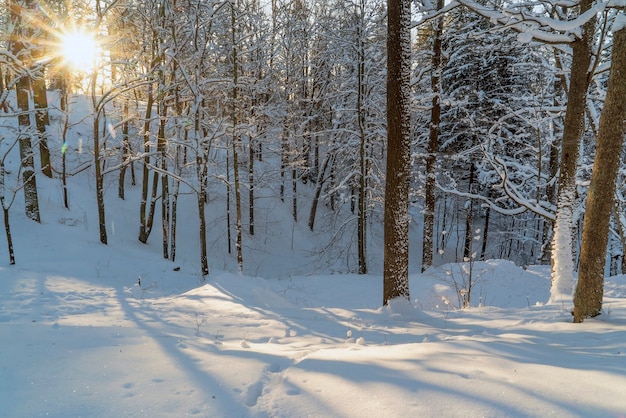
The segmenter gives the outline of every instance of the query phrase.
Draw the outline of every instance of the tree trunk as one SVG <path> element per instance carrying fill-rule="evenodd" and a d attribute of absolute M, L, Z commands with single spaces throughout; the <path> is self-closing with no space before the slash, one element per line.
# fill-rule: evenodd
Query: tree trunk
<path fill-rule="evenodd" d="M 611 67 L 603 109 L 600 120 L 593 171 L 588 191 L 583 228 L 578 281 L 574 299 L 574 322 L 582 322 L 585 318 L 594 317 L 601 314 L 603 294 L 604 270 L 609 229 L 609 221 L 614 199 L 616 179 L 621 157 L 626 125 L 626 66 L 626 27 L 613 33 L 613 49 Z"/>
<path fill-rule="evenodd" d="M 17 75 L 18 79 L 16 86 L 16 100 L 19 111 L 18 118 L 19 129 L 18 136 L 21 163 L 26 217 L 40 223 L 40 215 L 31 136 L 29 131 L 31 127 L 30 118 L 30 99 L 32 93 L 30 76 L 26 72 Z M 22 61 L 25 67 L 29 67 L 32 61 L 30 46 L 26 43 L 32 36 L 32 31 L 21 18 L 33 8 L 35 3 L 27 0 L 23 5 L 12 1 L 9 4 L 11 22 L 13 26 L 11 53 Z"/>
<path fill-rule="evenodd" d="M 573 289 L 573 275 L 572 234 L 575 196 L 576 188 L 576 173 L 579 156 L 580 141 L 584 132 L 584 116 L 589 78 L 588 70 L 590 66 L 595 25 L 595 18 L 591 18 L 583 27 L 582 36 L 572 43 L 572 61 L 570 75 L 570 82 L 561 149 L 560 173 L 557 198 L 556 219 L 553 237 L 552 270 L 551 303 L 571 303 L 571 297 Z M 589 10 L 592 4 L 592 0 L 581 0 L 579 7 L 579 16 Z"/>
<path fill-rule="evenodd" d="M 123 101 L 123 116 L 122 114 L 123 119 L 121 131 L 122 131 L 122 157 L 118 186 L 118 197 L 123 200 L 125 199 L 125 177 L 130 155 L 129 126 L 129 108 L 128 99 L 124 98 Z"/>
<path fill-rule="evenodd" d="M 366 232 L 367 224 L 367 192 L 368 162 L 367 152 L 368 148 L 365 121 L 366 110 L 363 105 L 366 93 L 365 78 L 365 63 L 366 59 L 365 52 L 365 41 L 363 31 L 365 8 L 364 0 L 361 0 L 359 5 L 360 9 L 359 16 L 359 21 L 357 25 L 358 51 L 357 74 L 358 81 L 357 96 L 357 107 L 358 129 L 360 138 L 359 157 L 359 174 L 357 228 L 358 264 L 358 270 L 359 274 L 367 274 L 367 236 Z"/>
<path fill-rule="evenodd" d="M 235 4 L 231 2 L 231 19 L 232 41 L 233 74 L 232 107 L 232 144 L 234 177 L 234 184 L 236 220 L 235 230 L 236 234 L 236 242 L 235 244 L 238 269 L 241 274 L 243 271 L 242 240 L 242 223 L 241 200 L 239 170 L 238 151 L 241 145 L 241 139 L 238 132 L 238 106 L 237 102 L 238 98 L 238 53 L 235 34 L 236 32 Z"/>
<path fill-rule="evenodd" d="M 464 242 L 463 261 L 468 261 L 472 258 L 473 226 L 473 201 L 470 197 L 466 203 L 465 237 Z M 475 170 L 476 172 L 475 165 L 471 162 L 470 168 L 468 190 L 469 193 L 472 194 L 474 190 Z"/>
<path fill-rule="evenodd" d="M 421 271 L 423 272 L 432 265 L 434 246 L 434 233 L 436 194 L 436 164 L 438 148 L 438 142 L 439 128 L 441 116 L 440 95 L 440 82 L 441 68 L 442 48 L 443 16 L 437 20 L 435 31 L 433 35 L 433 53 L 431 67 L 431 89 L 433 94 L 431 112 L 431 118 L 429 130 L 429 138 L 427 150 L 426 167 L 424 220 L 423 225 L 422 256 L 422 262 Z M 443 0 L 437 0 L 437 10 L 442 9 L 444 4 Z"/>
<path fill-rule="evenodd" d="M 552 236 L 553 222 L 547 219 L 544 219 L 543 240 L 542 244 L 541 263 L 545 265 L 549 264 L 552 256 L 551 241 Z M 557 176 L 559 167 L 559 149 L 558 144 L 552 143 L 550 147 L 550 160 L 549 164 L 550 170 L 550 179 L 553 179 Z M 548 202 L 555 205 L 556 189 L 555 184 L 551 183 L 546 187 L 546 197 Z"/>
<path fill-rule="evenodd" d="M 254 214 L 255 210 L 254 181 L 254 170 L 255 150 L 256 140 L 253 139 L 253 135 L 256 135 L 258 132 L 258 124 L 257 129 L 255 133 L 249 136 L 249 152 L 248 173 L 249 191 L 248 195 L 249 199 L 249 233 L 252 237 L 255 232 L 255 223 Z"/>
<path fill-rule="evenodd" d="M 97 74 L 95 71 L 92 76 L 91 84 L 92 90 L 91 89 L 93 108 L 93 146 L 96 188 L 96 193 L 98 213 L 99 224 L 100 242 L 106 245 L 108 240 L 106 226 L 103 177 L 100 157 L 100 134 L 99 130 L 100 114 L 100 108 L 95 101 L 97 101 L 95 88 L 97 79 Z"/>
<path fill-rule="evenodd" d="M 35 114 L 36 124 L 39 135 L 39 141 L 40 162 L 42 173 L 47 177 L 52 178 L 52 171 L 50 155 L 47 139 L 46 126 L 49 125 L 47 90 L 44 75 L 43 73 L 37 79 L 33 80 L 33 96 L 36 113 Z"/>
<path fill-rule="evenodd" d="M 12 240 L 12 236 L 10 228 L 9 209 L 4 206 L 4 200 L 3 198 L 1 203 L 2 205 L 4 218 L 5 232 L 7 242 L 7 246 L 9 257 L 9 264 L 14 265 L 16 261 L 15 258 L 14 249 Z"/>
<path fill-rule="evenodd" d="M 24 63 L 32 66 L 30 70 L 30 75 L 31 89 L 35 113 L 35 123 L 39 136 L 37 141 L 40 152 L 40 161 L 42 173 L 52 179 L 52 170 L 50 164 L 50 154 L 47 142 L 46 127 L 49 123 L 46 81 L 45 76 L 45 66 L 41 63 L 42 57 L 46 55 L 45 44 L 42 40 L 45 36 L 41 31 L 37 24 L 33 25 L 32 21 L 37 21 L 40 17 L 41 12 L 37 1 L 28 0 L 23 3 L 29 17 L 26 22 L 20 19 L 20 24 L 29 26 L 21 26 L 21 35 L 26 36 L 32 36 L 34 40 L 26 40 L 29 46 L 23 45 L 29 50 L 25 52 L 29 58 Z"/>
<path fill-rule="evenodd" d="M 7 246 L 9 258 L 10 265 L 15 265 L 15 260 L 14 249 L 12 241 L 12 236 L 10 228 L 9 207 L 6 206 L 4 193 L 5 189 L 5 176 L 4 157 L 0 162 L 0 204 L 3 210 L 3 217 L 5 230 L 5 234 L 7 242 Z"/>
<path fill-rule="evenodd" d="M 281 136 L 281 155 L 280 178 L 280 198 L 283 203 L 284 201 L 285 191 L 286 171 L 289 159 L 289 149 L 287 125 L 287 119 L 288 118 L 284 117 Z"/>
<path fill-rule="evenodd" d="M 325 173 L 328 165 L 332 157 L 331 151 L 329 151 L 326 156 L 321 169 L 318 174 L 318 178 L 316 183 L 316 187 L 310 211 L 308 225 L 310 230 L 313 231 L 319 199 L 321 194 L 322 189 L 325 182 Z"/>
<path fill-rule="evenodd" d="M 209 274 L 208 259 L 207 254 L 206 231 L 206 219 L 204 211 L 205 203 L 205 191 L 201 190 L 197 195 L 197 199 L 199 214 L 199 228 L 200 250 L 201 273 L 204 278 Z"/>
<path fill-rule="evenodd" d="M 29 108 L 30 81 L 28 76 L 23 75 L 16 85 L 17 93 L 17 104 L 20 111 L 18 118 L 19 126 L 18 139 L 19 137 L 19 147 L 22 170 L 22 174 L 26 216 L 30 219 L 40 223 L 40 214 L 38 202 L 38 196 L 31 138 L 29 132 L 30 127 Z"/>
<path fill-rule="evenodd" d="M 230 176 L 230 159 L 229 154 L 230 153 L 226 152 L 226 212 L 227 234 L 227 246 L 228 254 L 232 254 L 232 250 L 231 215 L 231 198 L 232 190 Z"/>
<path fill-rule="evenodd" d="M 163 258 L 168 259 L 170 220 L 170 203 L 169 182 L 167 174 L 168 167 L 167 164 L 167 146 L 165 136 L 165 127 L 167 112 L 167 106 L 165 105 L 163 99 L 160 102 L 160 121 L 158 135 L 158 151 L 160 156 L 161 170 L 161 204 L 162 226 L 162 240 Z"/>
<path fill-rule="evenodd" d="M 409 258 L 409 211 L 410 145 L 410 77 L 411 65 L 410 36 L 411 6 L 409 0 L 388 0 L 387 67 L 387 132 L 388 136 L 384 217 L 384 259 L 383 304 L 387 305 L 393 298 L 403 298 L 410 299 L 408 274 Z"/>
<path fill-rule="evenodd" d="M 67 134 L 69 126 L 68 92 L 66 79 L 62 77 L 60 92 L 60 106 L 63 112 L 63 121 L 62 134 L 61 138 L 63 143 L 61 148 L 62 156 L 62 171 L 61 175 L 63 192 L 64 207 L 69 210 L 69 203 L 67 181 L 67 166 L 66 162 L 67 148 Z"/>
<path fill-rule="evenodd" d="M 490 215 L 491 210 L 489 206 L 487 206 L 485 216 L 485 221 L 483 231 L 483 233 L 481 251 L 481 255 L 480 259 L 485 260 L 487 245 L 488 233 L 489 229 Z"/>
<path fill-rule="evenodd" d="M 147 241 L 151 231 L 151 223 L 146 213 L 148 194 L 149 188 L 150 140 L 149 136 L 153 102 L 154 102 L 153 87 L 151 83 L 148 87 L 147 100 L 145 113 L 143 143 L 144 147 L 143 149 L 144 155 L 143 159 L 142 180 L 142 189 L 140 205 L 140 220 L 139 241 L 145 244 Z"/>
<path fill-rule="evenodd" d="M 298 176 L 296 164 L 292 165 L 292 171 L 291 175 L 292 179 L 292 217 L 294 221 L 295 224 L 298 220 L 297 216 L 298 212 L 297 207 L 297 176 Z"/>
<path fill-rule="evenodd" d="M 182 174 L 181 164 L 182 154 L 181 150 L 182 146 L 178 144 L 175 144 L 174 159 L 174 171 L 176 175 L 172 182 L 171 213 L 170 236 L 170 250 L 169 254 L 171 262 L 176 260 L 177 220 L 177 206 L 180 189 L 180 182 L 178 179 Z M 186 135 L 187 135 L 186 131 L 181 136 L 179 132 L 179 138 L 184 137 L 186 138 L 182 142 L 187 143 Z"/>

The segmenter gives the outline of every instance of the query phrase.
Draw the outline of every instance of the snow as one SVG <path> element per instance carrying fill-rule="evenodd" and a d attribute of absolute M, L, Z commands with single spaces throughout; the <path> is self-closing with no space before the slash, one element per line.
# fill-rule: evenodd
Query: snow
<path fill-rule="evenodd" d="M 533 36 L 531 32 L 520 32 L 517 37 L 518 41 L 522 43 L 530 43 L 532 40 Z"/>
<path fill-rule="evenodd" d="M 109 214 L 118 225 L 110 246 L 97 244 L 97 216 L 84 209 L 65 210 L 52 205 L 44 210 L 45 224 L 38 225 L 13 212 L 17 263 L 11 267 L 4 259 L 0 265 L 0 404 L 2 417 L 133 416 L 273 417 L 488 416 L 620 416 L 626 413 L 626 360 L 626 275 L 607 279 L 604 315 L 581 324 L 572 324 L 570 313 L 557 305 L 544 305 L 550 294 L 550 272 L 547 266 L 532 266 L 525 270 L 505 261 L 494 260 L 466 265 L 448 264 L 411 277 L 412 302 L 396 303 L 381 309 L 382 283 L 381 275 L 314 275 L 283 278 L 282 265 L 275 265 L 276 275 L 264 278 L 214 271 L 204 283 L 198 278 L 194 259 L 175 264 L 159 258 L 158 248 L 135 243 L 133 223 L 122 215 L 132 206 L 128 201 L 108 200 Z M 470 271 L 474 277 L 473 307 L 458 311 L 454 288 Z M 51 192 L 43 201 L 54 201 L 57 190 L 49 180 L 41 190 Z M 181 241 L 196 235 L 192 228 L 181 230 Z M 92 191 L 85 186 L 85 201 Z"/>
<path fill-rule="evenodd" d="M 625 27 L 626 27 L 626 14 L 622 13 L 621 13 L 617 15 L 613 24 L 612 29 L 613 32 L 617 32 Z"/>
<path fill-rule="evenodd" d="M 556 205 L 560 207 L 554 228 L 553 249 L 553 264 L 552 283 L 549 302 L 553 304 L 560 304 L 570 311 L 573 310 L 573 301 L 575 285 L 574 276 L 574 266 L 572 252 L 572 242 L 571 231 L 573 210 L 572 205 L 574 198 L 574 192 L 569 186 L 568 190 L 563 190 L 560 194 L 559 201 Z"/>
<path fill-rule="evenodd" d="M 107 178 L 106 203 L 110 245 L 99 244 L 93 177 L 82 175 L 69 178 L 70 209 L 63 208 L 60 180 L 38 177 L 42 225 L 25 219 L 20 191 L 10 213 L 17 263 L 9 266 L 5 238 L 0 238 L 0 417 L 183 417 L 430 417 L 625 416 L 626 360 L 626 276 L 607 277 L 603 315 L 574 325 L 569 310 L 561 304 L 546 304 L 550 296 L 550 266 L 518 267 L 503 259 L 443 265 L 410 276 L 412 301 L 396 300 L 382 308 L 382 274 L 360 275 L 313 272 L 307 244 L 311 239 L 309 229 L 274 224 L 270 227 L 284 238 L 256 249 L 245 247 L 246 274 L 235 274 L 236 261 L 215 243 L 211 248 L 211 273 L 205 281 L 198 273 L 197 233 L 195 216 L 180 216 L 177 263 L 161 259 L 159 235 L 152 236 L 147 246 L 137 241 L 137 211 L 140 185 L 128 188 L 126 201 L 115 197 L 115 177 Z M 472 276 L 472 307 L 461 310 L 458 289 Z M 179 213 L 193 213 L 195 196 L 181 193 Z M 77 124 L 67 144 L 76 153 L 80 129 Z M 6 160 L 14 176 L 17 157 L 12 155 Z"/>
<path fill-rule="evenodd" d="M 600 1 L 595 3 L 591 9 L 571 20 L 563 20 L 542 16 L 532 16 L 521 13 L 515 8 L 507 10 L 492 9 L 473 0 L 455 0 L 450 2 L 448 7 L 453 7 L 459 4 L 464 6 L 487 19 L 493 24 L 500 24 L 511 28 L 520 33 L 519 42 L 527 43 L 534 39 L 538 41 L 554 44 L 567 44 L 576 40 L 573 35 L 580 36 L 581 27 L 597 15 L 605 10 L 607 6 L 615 7 L 614 3 L 619 4 L 624 0 L 618 0 L 606 2 Z"/>

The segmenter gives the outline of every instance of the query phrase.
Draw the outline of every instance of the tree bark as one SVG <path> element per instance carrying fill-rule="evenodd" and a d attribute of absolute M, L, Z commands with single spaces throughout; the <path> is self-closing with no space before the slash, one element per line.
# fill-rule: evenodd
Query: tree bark
<path fill-rule="evenodd" d="M 19 129 L 18 138 L 21 163 L 26 217 L 40 223 L 40 216 L 31 136 L 28 131 L 31 126 L 30 119 L 30 98 L 32 94 L 31 79 L 27 73 L 17 75 L 18 79 L 16 86 L 16 100 L 19 111 L 18 118 Z M 11 39 L 11 53 L 16 57 L 28 68 L 32 62 L 30 47 L 26 42 L 32 37 L 32 29 L 25 25 L 22 19 L 24 9 L 29 10 L 34 9 L 34 4 L 31 0 L 23 3 L 12 0 L 9 4 L 11 22 L 13 26 L 13 31 Z"/>
<path fill-rule="evenodd" d="M 583 27 L 581 37 L 572 43 L 572 59 L 570 75 L 570 82 L 561 149 L 561 156 L 555 227 L 553 238 L 552 265 L 552 281 L 550 303 L 570 303 L 573 286 L 572 234 L 574 205 L 576 186 L 576 173 L 579 156 L 580 141 L 584 132 L 584 127 L 586 99 L 589 82 L 589 74 L 595 25 L 595 18 L 591 18 Z M 592 0 L 581 0 L 579 7 L 579 16 L 589 10 L 592 5 Z"/>
<path fill-rule="evenodd" d="M 39 77 L 33 81 L 33 92 L 34 104 L 36 112 L 35 116 L 37 129 L 39 134 L 39 142 L 40 164 L 42 173 L 49 178 L 52 178 L 52 171 L 49 147 L 48 145 L 46 127 L 49 123 L 47 91 L 43 70 Z"/>
<path fill-rule="evenodd" d="M 123 120 L 121 129 L 122 137 L 122 148 L 121 165 L 118 184 L 118 197 L 123 200 L 125 199 L 125 176 L 131 151 L 129 137 L 129 107 L 128 98 L 123 98 Z"/>
<path fill-rule="evenodd" d="M 309 215 L 308 226 L 311 231 L 313 232 L 316 215 L 318 205 L 322 189 L 325 182 L 325 173 L 329 164 L 333 158 L 333 150 L 329 150 L 323 163 L 321 170 L 318 174 L 318 177 L 316 182 L 316 186 Z"/>
<path fill-rule="evenodd" d="M 147 216 L 146 212 L 149 186 L 150 142 L 149 134 L 150 130 L 150 122 L 152 114 L 152 108 L 154 101 L 153 88 L 152 84 L 148 84 L 147 100 L 145 114 L 144 126 L 143 145 L 144 145 L 143 152 L 144 152 L 142 174 L 142 188 L 140 206 L 140 226 L 138 240 L 143 243 L 146 243 L 150 234 L 152 225 L 151 216 Z"/>
<path fill-rule="evenodd" d="M 26 216 L 30 219 L 40 223 L 40 214 L 38 202 L 38 196 L 31 137 L 28 131 L 30 127 L 29 108 L 30 80 L 28 76 L 23 75 L 16 85 L 17 95 L 17 104 L 20 111 L 18 117 L 18 121 L 20 129 L 18 133 L 19 147 L 22 170 L 22 174 Z"/>
<path fill-rule="evenodd" d="M 472 258 L 473 228 L 473 200 L 469 197 L 466 203 L 465 237 L 464 240 L 463 261 L 468 261 Z M 476 171 L 475 164 L 471 162 L 469 173 L 468 191 L 470 195 L 474 192 L 475 172 Z"/>
<path fill-rule="evenodd" d="M 360 138 L 359 155 L 359 178 L 357 228 L 358 266 L 358 270 L 359 274 L 367 274 L 367 237 L 366 233 L 367 221 L 367 193 L 368 181 L 367 183 L 368 170 L 367 151 L 368 147 L 365 120 L 366 110 L 363 104 L 366 95 L 365 76 L 365 41 L 363 31 L 365 8 L 363 0 L 360 1 L 357 28 L 358 49 L 357 76 L 358 80 L 357 93 L 357 115 L 358 129 Z"/>
<path fill-rule="evenodd" d="M 238 63 L 238 53 L 236 41 L 236 27 L 235 4 L 231 2 L 231 22 L 233 71 L 232 110 L 232 147 L 233 159 L 234 181 L 235 205 L 236 225 L 235 223 L 236 241 L 235 245 L 236 251 L 237 263 L 239 272 L 243 273 L 242 236 L 242 219 L 239 168 L 238 151 L 241 146 L 241 138 L 238 129 L 238 74 L 239 70 Z"/>
<path fill-rule="evenodd" d="M 626 124 L 626 56 L 626 27 L 613 33 L 613 47 L 611 67 L 603 110 L 601 115 L 596 147 L 596 153 L 592 175 L 588 191 L 582 237 L 578 282 L 574 299 L 574 322 L 582 322 L 585 318 L 594 317 L 601 313 L 603 296 L 604 273 L 610 216 L 613 205 L 617 174 L 620 163 Z"/>
<path fill-rule="evenodd" d="M 108 242 L 106 227 L 103 178 L 102 169 L 100 158 L 100 134 L 99 130 L 100 114 L 100 108 L 97 104 L 96 91 L 96 87 L 97 73 L 94 71 L 91 82 L 92 90 L 91 89 L 93 108 L 93 144 L 96 190 L 99 225 L 100 242 L 106 245 Z"/>
<path fill-rule="evenodd" d="M 7 242 L 7 246 L 10 266 L 15 264 L 14 246 L 13 248 L 12 236 L 10 226 L 10 222 L 9 211 L 10 207 L 7 207 L 4 194 L 5 188 L 5 174 L 4 157 L 0 162 L 0 204 L 3 210 L 3 217 L 5 230 L 5 234 Z"/>
<path fill-rule="evenodd" d="M 410 299 L 408 275 L 409 255 L 409 241 L 408 231 L 409 225 L 408 200 L 410 169 L 410 109 L 409 105 L 410 79 L 410 20 L 411 8 L 409 0 L 388 0 L 387 77 L 387 132 L 388 136 L 384 217 L 384 259 L 383 304 L 387 305 L 393 298 L 403 298 Z"/>
<path fill-rule="evenodd" d="M 436 196 L 436 164 L 438 148 L 438 144 L 439 128 L 441 116 L 440 93 L 440 84 L 442 48 L 443 16 L 437 20 L 433 38 L 433 53 L 431 65 L 431 84 L 432 96 L 431 118 L 429 130 L 429 137 L 427 149 L 426 166 L 425 195 L 424 219 L 423 224 L 422 257 L 422 262 L 421 271 L 423 272 L 432 265 L 434 245 L 434 231 Z M 437 0 L 437 10 L 443 9 L 444 0 Z"/>

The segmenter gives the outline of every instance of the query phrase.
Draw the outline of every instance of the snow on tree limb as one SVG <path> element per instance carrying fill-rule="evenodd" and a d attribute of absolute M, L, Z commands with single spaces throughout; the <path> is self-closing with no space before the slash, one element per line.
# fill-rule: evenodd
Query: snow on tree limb
<path fill-rule="evenodd" d="M 501 178 L 502 181 L 500 185 L 507 196 L 518 205 L 548 219 L 553 221 L 556 220 L 556 214 L 550 212 L 536 203 L 523 197 L 518 191 L 516 187 L 510 182 L 505 162 L 500 158 L 494 156 L 493 159 L 489 159 L 490 162 L 496 170 Z"/>
<path fill-rule="evenodd" d="M 419 12 L 423 13 L 417 25 L 433 19 L 459 6 L 463 6 L 477 14 L 489 20 L 492 24 L 511 29 L 519 33 L 518 41 L 523 42 L 536 41 L 547 44 L 569 44 L 580 38 L 581 27 L 607 8 L 623 8 L 626 0 L 619 0 L 599 1 L 591 9 L 571 20 L 564 20 L 533 14 L 513 8 L 497 9 L 482 5 L 474 0 L 453 0 L 440 10 L 435 10 L 430 0 L 421 0 L 417 2 Z M 626 19 L 623 15 L 619 15 L 614 24 L 613 32 L 618 30 Z M 562 5 L 573 6 L 578 2 L 549 2 L 553 6 Z"/>

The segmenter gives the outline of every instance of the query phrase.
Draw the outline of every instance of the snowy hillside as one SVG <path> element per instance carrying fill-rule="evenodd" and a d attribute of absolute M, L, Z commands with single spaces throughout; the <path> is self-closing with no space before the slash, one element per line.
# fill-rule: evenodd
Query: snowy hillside
<path fill-rule="evenodd" d="M 89 187 L 85 184 L 75 196 L 71 211 L 57 206 L 56 187 L 52 181 L 43 184 L 46 220 L 39 226 L 15 210 L 13 220 L 18 264 L 9 267 L 5 257 L 0 265 L 0 417 L 120 417 L 124 416 L 281 417 L 385 417 L 622 416 L 626 413 L 626 361 L 626 276 L 608 278 L 604 314 L 583 324 L 573 324 L 566 306 L 544 305 L 549 296 L 549 272 L 543 267 L 522 269 L 504 261 L 477 262 L 473 266 L 474 287 L 472 308 L 459 311 L 454 285 L 469 271 L 458 265 L 446 265 L 411 277 L 412 304 L 381 309 L 382 279 L 379 275 L 283 275 L 284 266 L 302 261 L 283 247 L 285 265 L 274 265 L 279 276 L 247 277 L 216 270 L 203 283 L 197 273 L 195 257 L 182 251 L 179 264 L 160 259 L 158 247 L 137 243 L 128 210 L 129 202 L 112 199 L 108 202 L 114 228 L 113 241 L 108 247 L 98 243 Z M 194 239 L 194 229 L 182 229 L 180 243 Z M 0 254 L 7 254 L 3 241 Z"/>

